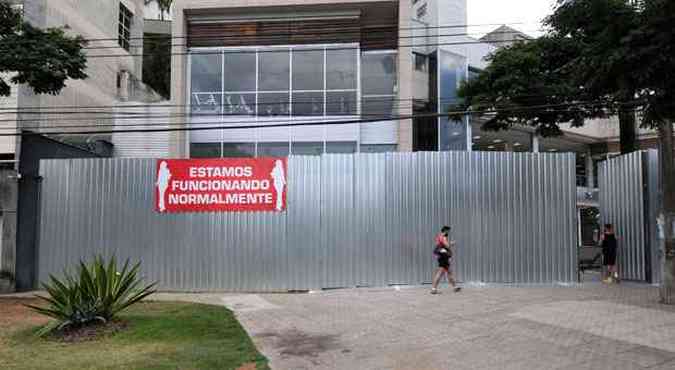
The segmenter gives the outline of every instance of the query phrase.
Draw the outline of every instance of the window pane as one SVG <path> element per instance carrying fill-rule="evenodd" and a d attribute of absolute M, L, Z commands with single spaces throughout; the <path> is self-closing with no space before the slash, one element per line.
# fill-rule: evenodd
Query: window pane
<path fill-rule="evenodd" d="M 209 93 L 193 92 L 191 95 L 191 111 L 194 113 L 208 113 L 221 114 L 221 98 L 222 98 L 220 93 Z"/>
<path fill-rule="evenodd" d="M 221 92 L 221 54 L 193 54 L 191 57 L 191 86 L 192 92 Z"/>
<path fill-rule="evenodd" d="M 327 115 L 357 115 L 357 92 L 327 92 L 326 100 L 327 108 L 326 106 Z"/>
<path fill-rule="evenodd" d="M 398 147 L 394 144 L 369 144 L 367 145 L 361 145 L 361 149 L 360 152 L 365 153 L 375 153 L 396 152 Z"/>
<path fill-rule="evenodd" d="M 362 102 L 362 115 L 364 119 L 379 118 L 379 117 L 386 118 L 390 118 L 395 115 L 394 106 L 395 108 L 395 95 L 390 97 L 364 98 Z"/>
<path fill-rule="evenodd" d="M 427 56 L 422 54 L 416 53 L 414 53 L 414 64 L 415 70 L 425 72 L 427 71 Z"/>
<path fill-rule="evenodd" d="M 226 53 L 224 56 L 224 77 L 225 91 L 255 91 L 256 77 L 256 57 L 255 53 L 250 52 L 248 53 Z"/>
<path fill-rule="evenodd" d="M 451 120 L 446 117 L 440 117 L 439 133 L 440 151 L 463 151 L 467 150 L 467 125 L 465 121 L 455 121 Z M 488 149 L 494 149 L 493 147 Z"/>
<path fill-rule="evenodd" d="M 321 92 L 309 92 L 307 93 L 293 93 L 293 116 L 323 116 L 324 112 L 324 94 Z"/>
<path fill-rule="evenodd" d="M 326 89 L 357 89 L 357 50 L 327 50 L 326 59 Z"/>
<path fill-rule="evenodd" d="M 293 53 L 293 90 L 323 90 L 323 76 L 324 60 L 323 51 L 318 51 L 314 50 L 310 51 L 294 50 Z"/>
<path fill-rule="evenodd" d="M 289 94 L 285 93 L 260 93 L 258 96 L 258 115 L 263 116 L 289 116 Z"/>
<path fill-rule="evenodd" d="M 223 157 L 254 157 L 255 153 L 255 143 L 223 143 Z"/>
<path fill-rule="evenodd" d="M 319 155 L 323 154 L 324 147 L 322 142 L 292 142 L 292 155 Z"/>
<path fill-rule="evenodd" d="M 221 143 L 190 143 L 190 158 L 217 158 L 221 157 Z"/>
<path fill-rule="evenodd" d="M 258 143 L 258 157 L 281 157 L 288 156 L 289 152 L 289 142 L 273 142 L 271 143 Z"/>
<path fill-rule="evenodd" d="M 396 93 L 396 62 L 397 54 L 365 53 L 362 56 L 362 88 L 363 94 L 382 95 Z"/>
<path fill-rule="evenodd" d="M 255 93 L 250 94 L 224 93 L 224 108 L 223 112 L 227 115 L 255 115 L 256 110 L 255 99 Z"/>
<path fill-rule="evenodd" d="M 289 51 L 281 49 L 279 50 L 259 52 L 259 91 L 281 91 L 289 89 L 289 79 L 290 74 L 289 63 Z"/>
<path fill-rule="evenodd" d="M 332 153 L 334 154 L 339 153 L 347 153 L 347 154 L 356 152 L 356 142 L 326 142 L 326 153 Z"/>

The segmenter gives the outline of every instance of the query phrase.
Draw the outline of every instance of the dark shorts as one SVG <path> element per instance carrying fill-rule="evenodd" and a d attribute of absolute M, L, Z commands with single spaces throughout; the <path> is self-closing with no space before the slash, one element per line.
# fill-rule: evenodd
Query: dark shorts
<path fill-rule="evenodd" d="M 438 259 L 438 266 L 441 268 L 445 268 L 443 269 L 449 270 L 450 265 L 450 261 L 447 259 Z"/>
<path fill-rule="evenodd" d="M 603 265 L 607 266 L 611 266 L 616 264 L 616 249 L 607 249 L 603 251 Z"/>

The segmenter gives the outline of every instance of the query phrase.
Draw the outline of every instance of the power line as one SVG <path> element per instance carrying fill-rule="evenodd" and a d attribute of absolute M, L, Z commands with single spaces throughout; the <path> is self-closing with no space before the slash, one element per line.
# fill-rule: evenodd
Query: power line
<path fill-rule="evenodd" d="M 485 42 L 476 40 L 474 41 L 466 41 L 435 43 L 417 44 L 403 45 L 398 45 L 393 49 L 385 49 L 388 50 L 397 50 L 403 48 L 414 48 L 423 47 L 467 45 L 486 44 Z M 376 45 L 378 44 L 370 44 L 368 48 L 354 47 L 329 47 L 326 49 L 323 47 L 319 49 L 310 47 L 299 49 L 304 52 L 311 51 L 319 51 L 328 50 L 332 51 L 339 50 L 363 50 L 361 51 L 375 50 L 379 47 L 388 46 L 388 44 Z M 137 54 L 125 53 L 123 54 L 104 54 L 88 55 L 86 59 L 97 58 L 110 58 L 155 56 L 157 54 L 145 53 Z M 186 52 L 169 53 L 164 55 L 178 56 L 185 55 L 215 55 L 225 53 L 224 49 L 211 51 L 203 50 L 190 51 Z M 271 45 L 269 50 L 237 50 L 237 54 L 258 53 L 288 53 L 288 49 L 282 50 L 274 50 L 275 46 Z M 500 43 L 518 42 L 524 40 L 518 39 L 513 39 L 509 40 L 499 40 Z M 285 45 L 279 45 L 275 48 L 278 48 Z M 238 47 L 245 47 L 244 44 Z M 231 46 L 235 48 L 238 46 Z"/>
<path fill-rule="evenodd" d="M 191 112 L 171 114 L 150 114 L 134 116 L 134 115 L 115 116 L 95 117 L 77 117 L 75 118 L 63 117 L 45 119 L 0 120 L 0 122 L 6 122 L 6 124 L 10 124 L 14 122 L 29 122 L 33 123 L 42 122 L 68 121 L 133 120 L 151 120 L 173 118 L 187 118 L 202 117 L 206 118 L 227 117 L 250 117 L 254 119 L 261 117 L 273 117 L 281 119 L 286 118 L 290 120 L 298 119 L 298 117 L 312 117 L 328 119 L 337 116 L 350 116 L 354 115 L 379 117 L 390 113 L 392 111 L 386 112 L 370 111 L 362 114 L 350 113 L 334 114 L 330 115 L 318 114 L 314 115 L 310 114 L 303 115 L 302 113 L 294 115 L 290 112 L 283 115 L 273 115 L 237 113 L 222 113 L 218 112 L 206 113 L 191 113 Z M 604 107 L 610 104 L 602 100 L 596 100 L 594 101 L 583 101 L 564 103 L 550 104 L 550 106 L 562 107 L 566 106 L 573 107 Z M 95 122 L 85 125 L 68 125 L 60 127 L 96 127 L 119 126 L 125 126 L 125 124 L 106 124 Z M 141 126 L 154 125 L 154 122 L 130 124 Z M 392 105 L 392 110 L 400 109 L 403 105 Z M 47 124 L 45 125 L 53 128 L 58 126 Z M 22 125 L 21 128 L 29 128 L 29 126 Z M 193 124 L 199 124 L 199 122 L 193 122 Z M 41 126 L 31 126 L 37 128 Z"/>
<path fill-rule="evenodd" d="M 100 111 L 96 112 L 88 111 L 48 111 L 44 112 L 18 111 L 6 113 L 0 111 L 0 116 L 12 114 L 33 115 L 39 115 L 40 117 L 33 118 L 13 119 L 0 119 L 0 122 L 29 122 L 42 121 L 83 120 L 112 119 L 116 118 L 123 119 L 154 118 L 156 117 L 167 116 L 167 113 L 159 112 L 155 113 L 149 112 L 130 112 Z M 416 100 L 415 98 L 406 99 L 375 97 L 371 98 L 366 96 L 360 99 L 349 99 L 332 102 L 326 102 L 326 108 L 338 107 L 347 104 L 347 105 L 356 104 L 372 99 L 371 102 L 376 103 L 400 102 L 392 107 L 402 106 L 401 102 L 412 102 Z M 275 106 L 282 105 L 288 107 L 299 105 L 302 106 L 316 102 L 312 100 L 293 99 L 292 101 L 288 100 L 283 101 L 250 103 L 246 104 L 248 107 L 265 106 Z M 251 115 L 254 113 L 242 113 L 208 112 L 202 113 L 198 112 L 191 112 L 170 114 L 169 116 L 189 116 L 193 117 L 221 115 L 226 116 L 234 116 Z M 85 117 L 63 117 L 41 118 L 46 115 L 88 115 Z M 452 98 L 438 100 L 442 103 L 457 103 L 461 101 L 460 99 Z M 169 105 L 166 107 L 187 107 L 198 110 L 200 109 L 198 105 Z M 225 107 L 218 104 L 213 108 L 220 109 Z M 100 114 L 105 116 L 96 116 L 90 114 Z M 324 106 L 322 98 L 320 106 Z M 219 93 L 213 95 L 219 95 Z"/>
<path fill-rule="evenodd" d="M 192 36 L 188 39 L 193 40 L 207 41 L 210 40 L 226 40 L 232 38 L 253 39 L 250 41 L 263 42 L 270 42 L 278 40 L 285 40 L 289 37 L 311 36 L 309 35 L 320 36 L 328 35 L 330 34 L 297 32 L 298 33 L 261 35 L 232 35 L 210 36 Z M 478 34 L 465 32 L 464 33 L 444 34 L 431 34 L 419 35 L 397 36 L 396 39 L 409 39 L 426 38 L 449 37 L 455 37 L 464 36 L 471 37 Z M 392 40 L 395 38 L 386 35 L 392 33 L 388 31 L 375 31 L 367 30 L 368 34 L 368 41 L 377 40 Z M 83 47 L 84 50 L 117 49 L 122 47 L 118 45 L 112 45 L 110 46 L 103 46 Z M 341 29 L 342 30 L 332 31 L 331 35 L 346 33 L 344 34 L 360 33 L 364 31 L 363 29 L 352 31 Z M 186 43 L 176 44 L 172 44 L 168 47 L 180 47 L 184 46 L 189 47 L 190 45 Z M 511 34 L 514 32 L 504 31 L 495 31 L 490 34 Z M 174 38 L 168 35 L 163 38 L 152 38 L 159 40 L 170 40 Z M 379 37 L 374 37 L 370 34 L 385 34 Z M 141 47 L 144 45 L 130 45 L 130 47 Z M 533 31 L 542 31 L 542 29 L 532 30 Z"/>
<path fill-rule="evenodd" d="M 464 115 L 489 114 L 503 112 L 515 112 L 553 108 L 566 105 L 547 104 L 543 105 L 504 109 L 469 110 L 457 111 L 451 111 L 444 113 L 427 113 L 398 116 L 381 117 L 369 119 L 338 120 L 332 121 L 318 120 L 289 122 L 290 120 L 285 121 L 282 123 L 272 123 L 273 121 L 269 121 L 263 124 L 230 126 L 238 122 L 228 122 L 228 126 L 192 127 L 180 127 L 168 128 L 168 126 L 175 125 L 192 125 L 221 124 L 224 122 L 209 122 L 195 123 L 185 122 L 179 123 L 173 122 L 162 123 L 167 128 L 146 128 L 135 130 L 124 129 L 122 130 L 100 130 L 39 132 L 41 133 L 30 132 L 0 133 L 0 136 L 47 135 L 72 135 L 129 133 L 142 132 L 163 132 L 186 131 L 203 131 L 223 129 L 223 130 L 286 127 L 322 126 L 325 125 L 340 125 L 358 123 L 374 123 L 395 120 L 402 120 L 418 118 L 427 118 L 450 117 L 456 115 Z M 567 110 L 551 110 L 550 113 L 563 112 L 570 112 Z M 138 127 L 147 127 L 149 124 L 139 124 Z M 252 121 L 241 121 L 246 124 Z M 326 117 L 316 117 L 319 119 Z"/>
<path fill-rule="evenodd" d="M 196 104 L 163 104 L 144 103 L 142 104 L 128 104 L 106 105 L 74 106 L 44 106 L 22 107 L 12 107 L 0 108 L 0 115 L 17 114 L 54 115 L 59 114 L 104 114 L 108 115 L 113 114 L 140 115 L 147 114 L 144 112 L 135 112 L 91 111 L 87 109 L 104 108 L 148 108 L 155 109 L 181 107 L 193 108 Z M 520 94 L 511 96 L 519 99 L 528 98 L 556 98 L 562 96 L 559 94 Z M 440 98 L 438 102 L 457 102 L 461 100 L 457 98 Z M 393 101 L 412 101 L 419 100 L 414 98 L 408 99 L 392 98 Z M 226 94 L 228 92 L 213 92 L 214 95 Z M 59 109 L 79 109 L 76 111 L 63 111 Z M 194 92 L 198 94 L 208 94 L 211 92 Z M 268 104 L 266 103 L 250 103 L 249 105 Z M 581 99 L 583 94 L 578 94 L 574 96 Z M 389 101 L 391 100 L 381 98 L 377 101 Z M 29 109 L 35 109 L 35 111 L 26 111 Z M 249 94 L 257 93 L 254 91 Z M 293 90 L 288 91 L 293 93 Z M 358 103 L 358 100 L 353 101 Z M 289 104 L 289 101 L 284 102 Z"/>
<path fill-rule="evenodd" d="M 403 31 L 429 30 L 434 29 L 448 29 L 461 28 L 482 27 L 493 26 L 512 25 L 539 24 L 535 22 L 512 22 L 510 23 L 497 23 L 475 24 L 464 24 L 452 25 L 430 26 L 408 27 L 399 28 L 397 24 L 372 24 L 358 25 L 359 29 L 386 28 L 391 28 L 392 30 Z M 108 41 L 118 41 L 119 37 L 114 38 L 93 38 L 85 39 L 83 40 L 89 42 Z M 265 27 L 265 31 L 271 32 L 287 30 L 288 26 Z M 161 36 L 151 36 L 131 37 L 127 40 L 142 40 L 150 38 L 166 38 L 166 36 L 159 35 Z M 169 36 L 173 39 L 193 38 L 195 36 Z M 322 29 L 323 25 L 307 26 L 305 29 L 312 29 L 312 27 L 316 27 L 316 29 Z M 337 30 L 345 28 L 336 24 L 335 29 Z M 263 20 L 259 22 L 265 22 Z"/>

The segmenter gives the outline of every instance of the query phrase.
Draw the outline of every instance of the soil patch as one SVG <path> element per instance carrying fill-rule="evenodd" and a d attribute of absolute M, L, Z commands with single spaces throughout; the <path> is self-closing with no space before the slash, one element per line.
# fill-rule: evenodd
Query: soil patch
<path fill-rule="evenodd" d="M 25 306 L 26 304 L 37 305 L 41 305 L 42 301 L 38 299 L 30 298 L 0 298 L 0 329 L 13 331 L 15 329 L 32 326 L 42 325 L 48 322 L 48 318 L 33 311 L 29 308 Z"/>
<path fill-rule="evenodd" d="M 257 368 L 256 364 L 254 363 L 248 363 L 243 365 L 236 369 L 239 370 L 256 370 Z"/>
<path fill-rule="evenodd" d="M 112 335 L 129 327 L 129 323 L 123 320 L 115 319 L 115 320 L 105 323 L 98 322 L 90 325 L 75 327 L 68 327 L 62 330 L 55 332 L 48 337 L 51 339 L 71 343 L 85 342 L 103 337 Z"/>

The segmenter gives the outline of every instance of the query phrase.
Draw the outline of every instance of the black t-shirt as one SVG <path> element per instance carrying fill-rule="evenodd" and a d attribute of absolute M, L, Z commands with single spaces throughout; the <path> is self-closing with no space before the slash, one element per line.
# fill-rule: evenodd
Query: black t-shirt
<path fill-rule="evenodd" d="M 602 243 L 602 248 L 604 253 L 616 251 L 617 246 L 617 242 L 616 238 L 614 234 L 605 234 Z"/>

